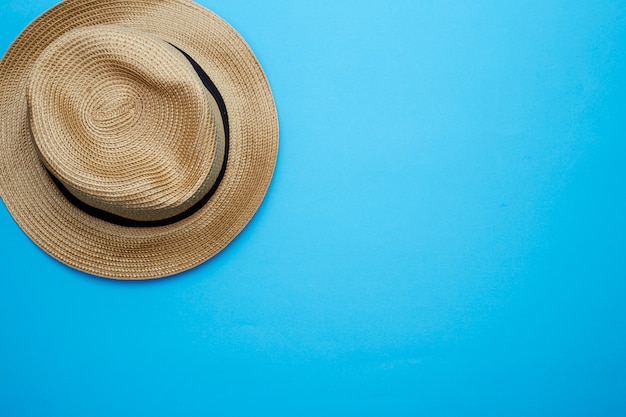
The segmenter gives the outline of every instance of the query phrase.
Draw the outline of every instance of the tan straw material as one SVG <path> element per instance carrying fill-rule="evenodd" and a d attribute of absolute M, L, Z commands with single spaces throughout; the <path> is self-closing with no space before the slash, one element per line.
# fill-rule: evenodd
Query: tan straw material
<path fill-rule="evenodd" d="M 35 243 L 59 261 L 92 274 L 119 279 L 145 279 L 167 276 L 194 267 L 219 252 L 244 228 L 264 198 L 274 169 L 278 145 L 278 124 L 275 106 L 266 77 L 248 45 L 225 21 L 200 5 L 188 0 L 65 0 L 34 20 L 16 39 L 0 62 L 0 193 L 12 217 Z"/>

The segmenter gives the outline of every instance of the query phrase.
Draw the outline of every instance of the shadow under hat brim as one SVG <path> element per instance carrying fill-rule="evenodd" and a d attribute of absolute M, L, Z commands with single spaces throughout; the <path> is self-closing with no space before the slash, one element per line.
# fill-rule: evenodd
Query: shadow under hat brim
<path fill-rule="evenodd" d="M 193 2 L 185 0 L 155 0 L 133 1 L 98 0 L 67 0 L 55 6 L 33 21 L 11 45 L 0 63 L 0 193 L 11 215 L 29 237 L 45 251 L 60 261 L 80 270 L 96 275 L 118 279 L 146 279 L 167 276 L 189 269 L 207 260 L 224 248 L 247 224 L 263 200 L 273 174 L 278 148 L 278 120 L 271 90 L 261 67 L 247 44 L 231 26 L 212 12 Z M 230 134 L 227 167 L 219 186 L 208 202 L 191 216 L 172 224 L 154 227 L 128 227 L 114 224 L 94 217 L 79 209 L 64 197 L 40 162 L 29 133 L 27 114 L 26 91 L 30 71 L 40 53 L 55 39 L 74 28 L 99 24 L 115 24 L 135 28 L 154 35 L 184 51 L 198 63 L 217 87 L 227 108 Z"/>

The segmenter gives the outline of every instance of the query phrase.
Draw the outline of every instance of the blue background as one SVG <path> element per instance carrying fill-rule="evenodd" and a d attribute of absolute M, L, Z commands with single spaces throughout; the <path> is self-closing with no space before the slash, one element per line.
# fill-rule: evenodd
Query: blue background
<path fill-rule="evenodd" d="M 217 257 L 185 274 L 150 282 L 118 282 L 88 276 L 58 263 L 31 243 L 0 204 L 0 416 L 245 416 L 417 416 L 611 416 L 626 415 L 626 1 L 452 1 L 294 0 L 290 1 L 208 0 L 201 2 L 222 16 L 242 34 L 258 56 L 273 88 L 281 125 L 281 145 L 274 179 L 264 204 L 247 228 Z M 10 1 L 0 4 L 0 51 L 4 51 L 23 27 L 55 1 Z"/>

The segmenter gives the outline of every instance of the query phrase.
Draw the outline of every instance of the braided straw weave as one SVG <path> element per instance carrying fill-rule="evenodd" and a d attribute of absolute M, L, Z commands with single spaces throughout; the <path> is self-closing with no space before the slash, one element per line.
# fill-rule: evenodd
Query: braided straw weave
<path fill-rule="evenodd" d="M 92 274 L 119 279 L 146 279 L 166 276 L 194 267 L 219 252 L 244 228 L 262 201 L 271 180 L 278 148 L 278 124 L 274 101 L 266 78 L 251 50 L 235 30 L 215 14 L 190 0 L 65 0 L 34 20 L 14 41 L 0 63 L 0 193 L 13 218 L 35 243 L 59 261 Z M 214 193 L 198 211 L 170 224 L 145 227 L 126 227 L 89 214 L 67 199 L 52 177 L 75 197 L 91 207 L 132 220 L 158 221 L 182 214 L 214 189 Z M 214 96 L 206 89 L 192 65 L 181 51 L 193 58 L 214 83 L 228 111 L 228 134 Z"/>

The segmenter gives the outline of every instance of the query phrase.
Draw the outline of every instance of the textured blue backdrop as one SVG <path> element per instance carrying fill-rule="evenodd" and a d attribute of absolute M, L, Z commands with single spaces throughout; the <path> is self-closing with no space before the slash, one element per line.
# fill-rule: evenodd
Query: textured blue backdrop
<path fill-rule="evenodd" d="M 255 51 L 273 87 L 281 125 L 281 146 L 274 180 L 261 210 L 239 237 L 218 256 L 194 270 L 169 279 L 139 283 L 117 282 L 88 276 L 59 264 L 29 241 L 0 204 L 0 416 L 245 416 L 377 416 L 388 415 L 573 416 L 626 415 L 626 198 L 626 1 L 452 1 L 294 0 L 290 1 L 206 0 L 201 3 L 219 13 L 241 33 Z M 24 26 L 55 2 L 6 0 L 0 4 L 0 51 L 4 51 Z"/>

